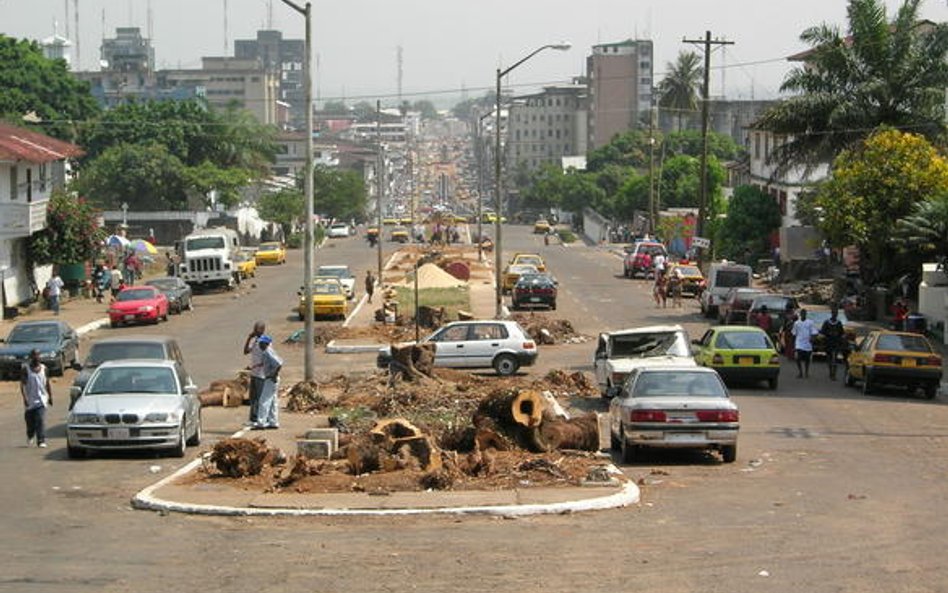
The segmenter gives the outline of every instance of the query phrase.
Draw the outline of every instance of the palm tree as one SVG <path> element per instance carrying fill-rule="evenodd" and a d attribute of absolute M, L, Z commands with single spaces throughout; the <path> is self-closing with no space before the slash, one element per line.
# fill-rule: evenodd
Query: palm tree
<path fill-rule="evenodd" d="M 675 111 L 678 122 L 678 131 L 682 130 L 682 122 L 685 116 L 697 111 L 698 101 L 698 95 L 697 90 L 703 77 L 703 68 L 699 66 L 700 58 L 697 53 L 681 51 L 674 63 L 667 63 L 666 68 L 668 72 L 663 80 L 658 84 L 659 106 Z"/>
<path fill-rule="evenodd" d="M 848 35 L 844 36 L 837 26 L 824 24 L 807 29 L 800 38 L 812 48 L 799 56 L 803 63 L 788 74 L 780 90 L 799 93 L 767 111 L 758 122 L 758 127 L 788 139 L 771 154 L 771 161 L 783 170 L 795 165 L 810 167 L 832 161 L 842 150 L 854 147 L 881 125 L 921 134 L 932 140 L 945 130 L 943 108 L 948 76 L 948 25 L 918 20 L 919 0 L 905 0 L 890 23 L 882 0 L 850 0 L 848 10 Z"/>
<path fill-rule="evenodd" d="M 901 249 L 906 252 L 935 258 L 940 262 L 944 262 L 948 256 L 948 195 L 944 195 L 915 203 L 910 214 L 897 221 L 895 235 Z"/>

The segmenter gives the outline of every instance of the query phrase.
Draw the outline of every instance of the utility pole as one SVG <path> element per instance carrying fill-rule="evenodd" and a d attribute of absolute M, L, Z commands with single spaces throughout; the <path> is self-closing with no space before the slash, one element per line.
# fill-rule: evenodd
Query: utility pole
<path fill-rule="evenodd" d="M 702 151 L 700 163 L 700 182 L 699 213 L 695 235 L 704 238 L 705 225 L 708 207 L 708 173 L 707 168 L 709 120 L 711 48 L 716 45 L 720 46 L 733 45 L 735 42 L 720 40 L 712 40 L 711 31 L 706 31 L 705 39 L 683 39 L 684 43 L 694 44 L 703 46 L 704 56 L 704 65 L 702 95 Z"/>
<path fill-rule="evenodd" d="M 377 242 L 377 275 L 379 286 L 382 286 L 383 259 L 382 246 L 383 239 L 382 214 L 382 204 L 384 189 L 384 158 L 381 137 L 381 113 L 380 100 L 377 100 L 376 123 L 377 155 L 377 167 L 376 171 L 377 191 L 376 201 L 377 205 L 377 227 L 378 231 Z"/>
<path fill-rule="evenodd" d="M 648 193 L 649 199 L 649 234 L 655 235 L 657 226 L 657 212 L 655 196 L 654 163 L 655 127 L 655 109 L 651 108 L 649 112 L 649 189 Z"/>

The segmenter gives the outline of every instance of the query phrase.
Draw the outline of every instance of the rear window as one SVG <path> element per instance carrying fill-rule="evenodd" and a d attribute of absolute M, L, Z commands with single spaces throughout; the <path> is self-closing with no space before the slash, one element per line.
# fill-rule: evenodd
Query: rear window
<path fill-rule="evenodd" d="M 739 270 L 717 270 L 715 274 L 715 286 L 721 288 L 746 287 L 750 285 L 750 274 L 745 271 Z"/>
<path fill-rule="evenodd" d="M 87 357 L 85 364 L 95 366 L 107 361 L 131 359 L 149 359 L 162 360 L 166 358 L 164 346 L 159 343 L 101 343 L 93 345 Z"/>
<path fill-rule="evenodd" d="M 674 371 L 651 371 L 642 373 L 635 382 L 632 393 L 633 397 L 693 396 L 727 398 L 727 393 L 721 382 L 714 373 L 692 372 L 678 370 Z"/>
<path fill-rule="evenodd" d="M 931 348 L 928 342 L 922 336 L 892 335 L 886 334 L 880 336 L 876 348 L 879 350 L 920 352 L 931 353 Z"/>
<path fill-rule="evenodd" d="M 685 337 L 680 332 L 663 332 L 659 333 L 648 333 L 614 336 L 612 340 L 612 357 L 649 357 L 670 355 L 675 356 L 691 356 L 690 348 Z"/>
<path fill-rule="evenodd" d="M 794 299 L 785 296 L 773 295 L 775 296 L 759 297 L 754 300 L 753 307 L 755 309 L 759 309 L 763 306 L 765 306 L 771 311 L 778 312 L 783 311 L 786 309 L 788 302 L 794 305 L 796 309 L 796 303 Z"/>
<path fill-rule="evenodd" d="M 773 346 L 767 336 L 762 333 L 745 331 L 739 332 L 723 332 L 719 333 L 716 341 L 716 347 L 722 349 L 741 350 L 764 349 L 773 349 Z"/>

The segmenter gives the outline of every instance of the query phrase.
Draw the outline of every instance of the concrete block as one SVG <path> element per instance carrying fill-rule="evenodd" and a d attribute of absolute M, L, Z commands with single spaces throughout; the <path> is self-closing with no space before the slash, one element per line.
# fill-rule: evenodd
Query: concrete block
<path fill-rule="evenodd" d="M 332 444 L 333 452 L 339 448 L 339 436 L 338 429 L 334 428 L 315 428 L 307 430 L 304 435 L 304 439 L 311 440 L 329 440 Z"/>
<path fill-rule="evenodd" d="M 331 441 L 327 440 L 309 439 L 302 439 L 297 441 L 297 452 L 298 456 L 310 459 L 329 459 L 334 451 Z"/>

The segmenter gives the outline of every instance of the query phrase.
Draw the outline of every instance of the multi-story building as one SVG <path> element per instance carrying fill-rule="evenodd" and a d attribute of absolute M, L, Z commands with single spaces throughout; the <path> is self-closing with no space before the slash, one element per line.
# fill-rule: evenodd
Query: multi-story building
<path fill-rule="evenodd" d="M 629 40 L 592 46 L 592 54 L 587 57 L 587 68 L 589 111 L 588 127 L 589 131 L 588 148 L 593 149 L 606 145 L 615 135 L 640 127 L 642 120 L 647 121 L 652 104 L 653 88 L 653 53 L 652 40 Z"/>
<path fill-rule="evenodd" d="M 306 156 L 306 136 L 304 132 L 283 132 L 278 135 L 275 142 L 276 148 L 276 154 L 275 163 L 271 166 L 271 170 L 275 176 L 301 177 L 305 172 Z M 334 167 L 339 166 L 338 148 L 334 144 L 316 143 L 314 147 L 314 165 L 319 166 Z"/>
<path fill-rule="evenodd" d="M 196 95 L 204 97 L 211 106 L 225 108 L 232 105 L 248 110 L 263 124 L 280 125 L 277 116 L 277 102 L 279 98 L 279 86 L 278 73 L 265 69 L 259 60 L 245 60 L 227 57 L 203 57 L 201 70 L 162 70 L 157 73 L 157 86 L 167 92 L 177 88 L 183 90 L 194 89 Z"/>
<path fill-rule="evenodd" d="M 276 74 L 279 81 L 279 99 L 289 105 L 289 116 L 291 124 L 298 128 L 305 127 L 305 95 L 303 66 L 305 54 L 305 40 L 295 39 L 284 39 L 281 30 L 258 30 L 256 39 L 236 40 L 234 50 L 235 58 L 243 60 L 259 60 L 265 69 Z"/>
<path fill-rule="evenodd" d="M 519 165 L 524 165 L 530 170 L 534 170 L 544 163 L 560 164 L 564 156 L 585 155 L 587 148 L 587 132 L 586 86 L 579 84 L 546 86 L 541 93 L 515 98 L 509 107 L 506 148 L 506 158 L 509 170 L 513 170 Z"/>

